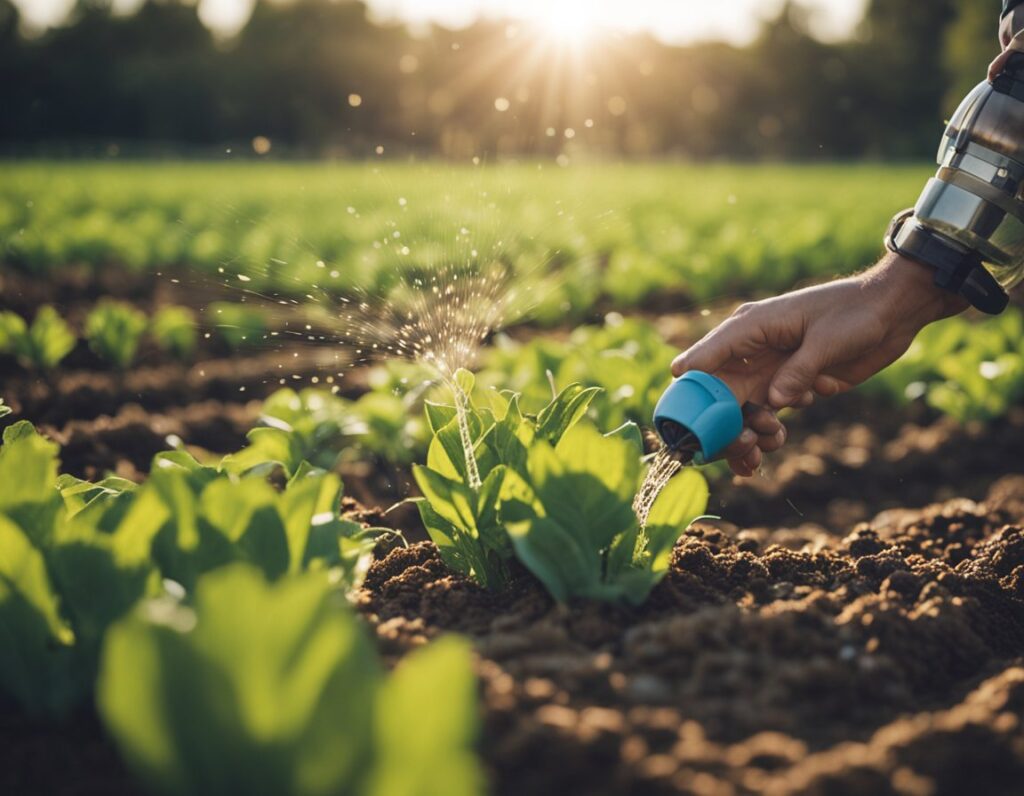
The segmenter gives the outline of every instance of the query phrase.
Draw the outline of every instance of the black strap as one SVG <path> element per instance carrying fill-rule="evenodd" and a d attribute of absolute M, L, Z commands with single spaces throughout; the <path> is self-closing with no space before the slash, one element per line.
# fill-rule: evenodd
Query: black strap
<path fill-rule="evenodd" d="M 973 306 L 986 314 L 997 315 L 1007 308 L 1009 297 L 985 266 L 980 255 L 951 239 L 920 224 L 914 217 L 912 209 L 895 216 L 885 239 L 886 247 L 891 251 L 929 266 L 935 269 L 934 283 L 939 287 L 962 296 Z"/>

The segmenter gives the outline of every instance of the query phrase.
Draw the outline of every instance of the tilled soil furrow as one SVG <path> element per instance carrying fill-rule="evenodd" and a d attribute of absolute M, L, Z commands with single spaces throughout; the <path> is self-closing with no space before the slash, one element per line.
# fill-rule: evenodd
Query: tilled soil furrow
<path fill-rule="evenodd" d="M 960 500 L 913 512 L 887 513 L 840 540 L 823 532 L 798 550 L 700 525 L 685 534 L 675 549 L 670 573 L 645 607 L 629 609 L 583 602 L 558 607 L 532 579 L 520 577 L 506 595 L 491 594 L 447 570 L 430 543 L 393 551 L 372 567 L 358 602 L 392 659 L 445 631 L 465 632 L 476 642 L 484 688 L 485 739 L 481 746 L 501 794 L 767 793 L 962 793 L 972 784 L 990 793 L 1010 793 L 1024 775 L 1024 738 L 1019 721 L 1024 698 L 1024 529 L 1024 479 L 1008 479 L 994 486 L 986 504 Z"/>
<path fill-rule="evenodd" d="M 22 376 L 8 379 L 4 384 L 3 397 L 16 413 L 37 423 L 60 427 L 71 420 L 89 420 L 116 413 L 126 404 L 139 404 L 154 412 L 205 401 L 240 402 L 262 399 L 284 386 L 305 387 L 314 384 L 336 384 L 344 395 L 356 395 L 366 390 L 363 369 L 349 367 L 347 353 L 340 347 L 301 347 L 248 356 L 205 361 L 189 366 L 174 364 L 137 368 L 124 374 L 85 371 L 64 373 L 48 383 L 45 379 Z"/>

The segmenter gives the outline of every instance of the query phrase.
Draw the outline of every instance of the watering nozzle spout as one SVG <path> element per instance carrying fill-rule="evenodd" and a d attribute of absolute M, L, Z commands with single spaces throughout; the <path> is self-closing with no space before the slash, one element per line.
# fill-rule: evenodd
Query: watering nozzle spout
<path fill-rule="evenodd" d="M 715 376 L 699 371 L 691 371 L 674 381 L 664 392 L 655 409 L 654 420 L 655 428 L 667 447 L 673 452 L 691 456 L 694 463 L 701 464 L 713 460 L 741 434 L 743 427 L 742 411 L 738 402 L 726 384 Z"/>

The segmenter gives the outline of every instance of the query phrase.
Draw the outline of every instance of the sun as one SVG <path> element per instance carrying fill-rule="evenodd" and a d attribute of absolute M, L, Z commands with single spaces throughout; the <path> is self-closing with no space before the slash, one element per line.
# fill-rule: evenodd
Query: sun
<path fill-rule="evenodd" d="M 596 31 L 597 23 L 587 3 L 552 0 L 533 11 L 533 20 L 545 36 L 558 44 L 574 48 L 582 48 L 593 36 Z"/>

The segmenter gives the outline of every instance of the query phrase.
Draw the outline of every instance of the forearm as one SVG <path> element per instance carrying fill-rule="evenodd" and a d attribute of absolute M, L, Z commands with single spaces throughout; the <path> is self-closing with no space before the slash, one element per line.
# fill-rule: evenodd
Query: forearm
<path fill-rule="evenodd" d="M 908 325 L 918 330 L 933 322 L 964 312 L 970 306 L 966 300 L 955 294 L 937 287 L 934 283 L 934 270 L 927 266 L 896 254 L 888 253 L 880 262 L 861 276 L 866 292 L 870 293 L 872 301 L 876 302 L 881 314 L 893 318 L 903 318 Z"/>

